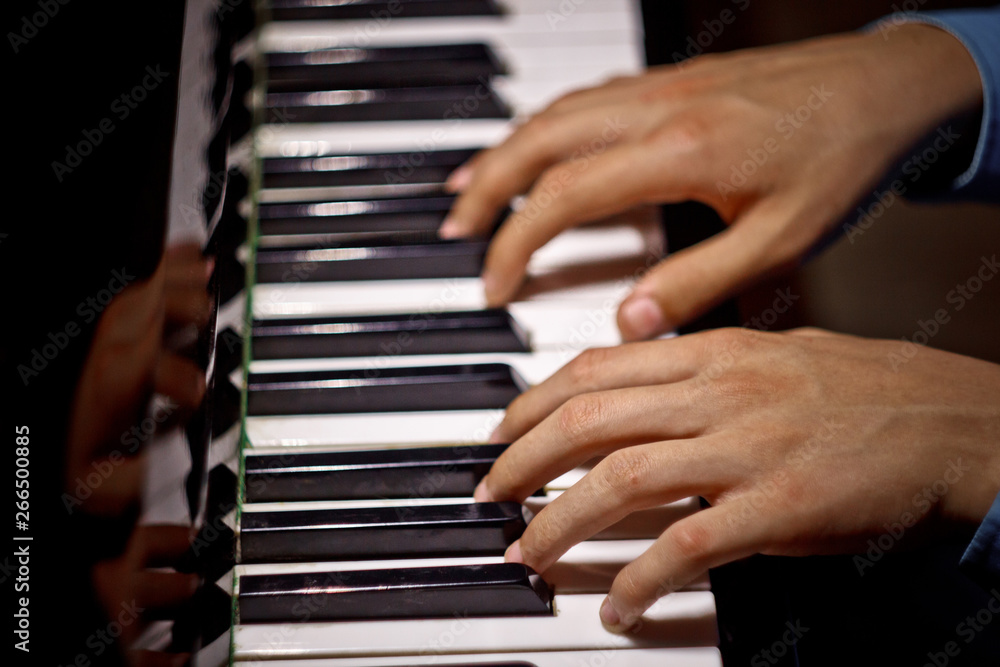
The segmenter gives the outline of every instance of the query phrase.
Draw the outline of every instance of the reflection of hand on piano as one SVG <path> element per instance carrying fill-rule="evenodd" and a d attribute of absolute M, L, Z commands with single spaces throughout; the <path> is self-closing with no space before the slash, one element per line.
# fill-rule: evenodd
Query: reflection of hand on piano
<path fill-rule="evenodd" d="M 501 226 L 484 261 L 483 280 L 490 305 L 505 304 L 515 294 L 532 253 L 565 229 L 645 203 L 670 203 L 694 200 L 711 205 L 732 228 L 651 270 L 619 311 L 619 325 L 626 340 L 647 338 L 684 324 L 757 279 L 794 263 L 841 220 L 861 197 L 870 192 L 901 153 L 944 120 L 982 104 L 981 86 L 975 65 L 961 44 L 942 30 L 913 24 L 889 36 L 858 34 L 695 59 L 683 67 L 667 67 L 567 95 L 531 119 L 499 147 L 478 155 L 451 176 L 449 186 L 462 192 L 440 232 L 446 239 L 485 232 L 512 196 L 528 191 L 526 201 Z"/>
<path fill-rule="evenodd" d="M 788 555 L 860 552 L 889 531 L 894 544 L 912 532 L 925 537 L 981 521 L 995 496 L 1000 460 L 995 444 L 1000 417 L 995 398 L 1000 382 L 1000 366 L 925 348 L 890 373 L 893 354 L 902 359 L 897 341 L 875 341 L 808 329 L 780 334 L 726 329 L 585 352 L 552 378 L 516 398 L 492 439 L 512 443 L 476 490 L 477 501 L 525 500 L 532 491 L 594 456 L 607 455 L 589 474 L 538 513 L 507 554 L 507 560 L 524 563 L 543 573 L 568 549 L 630 513 L 693 495 L 703 496 L 713 507 L 676 522 L 643 554 L 616 577 L 601 617 L 610 626 L 629 625 L 660 597 L 677 589 L 710 568 L 757 553 Z"/>
<path fill-rule="evenodd" d="M 151 569 L 173 566 L 187 553 L 191 544 L 191 531 L 187 526 L 148 525 L 137 527 L 131 535 L 123 553 L 116 558 L 99 561 L 94 567 L 92 576 L 97 595 L 108 616 L 121 626 L 120 646 L 130 647 L 153 620 L 176 617 L 177 613 L 194 595 L 199 583 L 198 575 Z M 131 666 L 138 667 L 169 667 L 186 664 L 191 655 L 183 653 L 170 653 L 145 649 L 126 649 L 125 656 Z"/>

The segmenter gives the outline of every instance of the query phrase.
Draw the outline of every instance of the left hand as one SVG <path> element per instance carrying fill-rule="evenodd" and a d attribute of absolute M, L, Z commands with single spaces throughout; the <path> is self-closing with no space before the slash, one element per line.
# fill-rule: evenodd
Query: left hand
<path fill-rule="evenodd" d="M 616 630 L 630 626 L 657 598 L 683 586 L 708 569 L 755 553 L 793 555 L 863 551 L 867 541 L 887 533 L 924 536 L 980 522 L 1000 487 L 1000 365 L 927 348 L 907 349 L 898 341 L 877 341 L 809 329 L 780 334 L 725 328 L 676 338 L 587 351 L 546 381 L 514 400 L 491 440 L 512 443 L 476 490 L 476 500 L 522 500 L 554 478 L 596 456 L 607 455 L 593 470 L 534 517 L 522 537 L 507 551 L 507 558 L 543 572 L 571 547 L 637 510 L 699 495 L 712 506 L 671 525 L 647 552 L 619 573 L 600 612 L 604 623 Z"/>

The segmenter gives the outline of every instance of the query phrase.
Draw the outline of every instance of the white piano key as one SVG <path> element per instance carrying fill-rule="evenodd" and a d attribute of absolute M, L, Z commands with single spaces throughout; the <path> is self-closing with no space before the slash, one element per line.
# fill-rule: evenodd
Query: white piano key
<path fill-rule="evenodd" d="M 498 17 L 435 17 L 385 20 L 380 26 L 376 21 L 359 19 L 338 21 L 274 22 L 261 26 L 257 46 L 258 52 L 297 52 L 340 47 L 362 48 L 371 46 L 440 44 L 481 41 L 494 45 L 536 47 L 541 44 L 568 48 L 585 44 L 591 34 L 608 33 L 618 35 L 619 41 L 636 49 L 637 62 L 641 62 L 641 34 L 634 15 L 619 9 L 607 11 L 591 11 L 573 12 L 557 22 L 544 10 L 531 13 L 512 13 Z"/>
<path fill-rule="evenodd" d="M 386 657 L 415 655 L 575 650 L 612 650 L 650 647 L 714 647 L 718 644 L 714 595 L 709 592 L 691 591 L 670 594 L 654 604 L 644 617 L 641 627 L 635 632 L 616 634 L 605 629 L 598 616 L 604 594 L 555 595 L 554 600 L 555 615 L 548 617 L 453 618 L 447 619 L 391 620 L 238 625 L 234 630 L 234 658 L 238 661 L 263 659 Z"/>
<path fill-rule="evenodd" d="M 468 410 L 458 411 L 289 416 L 250 417 L 246 421 L 246 434 L 251 447 L 261 446 L 368 445 L 396 443 L 400 445 L 481 443 L 486 441 L 503 417 L 503 410 Z"/>

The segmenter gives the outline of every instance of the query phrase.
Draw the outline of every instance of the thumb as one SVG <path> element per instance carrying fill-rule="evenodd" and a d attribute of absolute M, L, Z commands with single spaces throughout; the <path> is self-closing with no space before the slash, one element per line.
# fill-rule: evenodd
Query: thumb
<path fill-rule="evenodd" d="M 730 296 L 781 267 L 789 265 L 799 255 L 798 248 L 790 248 L 766 227 L 749 220 L 742 220 L 720 233 L 696 245 L 673 254 L 647 272 L 619 308 L 617 322 L 624 340 L 631 341 L 647 339 L 669 332 L 699 316 Z"/>

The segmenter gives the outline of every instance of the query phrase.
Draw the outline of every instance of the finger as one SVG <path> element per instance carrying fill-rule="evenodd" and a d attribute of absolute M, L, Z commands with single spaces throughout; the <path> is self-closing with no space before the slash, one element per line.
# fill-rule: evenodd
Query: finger
<path fill-rule="evenodd" d="M 644 92 L 654 90 L 662 85 L 665 73 L 653 73 L 649 71 L 641 75 L 628 75 L 614 76 L 598 86 L 585 88 L 570 92 L 558 98 L 547 107 L 546 111 L 554 113 L 564 113 L 600 107 L 604 107 L 624 99 L 634 100 Z"/>
<path fill-rule="evenodd" d="M 455 174 L 452 182 L 468 180 L 464 191 L 456 200 L 451 211 L 439 230 L 439 234 L 444 238 L 453 238 L 487 233 L 492 225 L 498 213 L 514 196 L 525 192 L 545 169 L 585 149 L 589 142 L 596 137 L 609 141 L 618 141 L 624 134 L 624 129 L 634 124 L 635 110 L 619 105 L 596 111 L 566 114 L 540 114 L 527 122 L 499 146 L 480 154 L 470 166 L 470 172 Z M 610 122 L 615 131 L 611 133 L 605 132 Z"/>
<path fill-rule="evenodd" d="M 487 301 L 491 306 L 504 305 L 520 287 L 530 256 L 560 232 L 570 227 L 625 211 L 655 198 L 660 203 L 688 199 L 691 175 L 680 173 L 676 160 L 652 143 L 619 143 L 586 161 L 561 163 L 547 170 L 535 184 L 520 210 L 508 217 L 494 236 L 485 258 L 482 276 Z"/>
<path fill-rule="evenodd" d="M 734 502 L 703 510 L 670 526 L 645 553 L 624 568 L 614 580 L 611 590 L 600 611 L 602 622 L 611 629 L 619 631 L 632 627 L 643 613 L 661 597 L 680 588 L 713 567 L 749 556 L 760 551 L 767 542 L 768 527 L 762 522 L 748 524 L 734 520 L 742 510 L 740 502 Z"/>
<path fill-rule="evenodd" d="M 131 538 L 135 562 L 142 567 L 155 567 L 170 566 L 187 553 L 192 543 L 192 527 L 183 525 L 142 525 L 135 529 Z"/>
<path fill-rule="evenodd" d="M 156 391 L 175 400 L 182 409 L 195 409 L 201 402 L 206 390 L 206 384 L 204 372 L 191 360 L 171 352 L 163 352 L 160 357 L 157 366 L 154 379 L 154 386 Z"/>
<path fill-rule="evenodd" d="M 554 500 L 533 518 L 519 540 L 508 549 L 507 560 L 514 562 L 523 562 L 539 572 L 544 572 L 570 548 L 623 519 L 634 511 L 661 505 L 701 493 L 711 493 L 732 480 L 718 457 L 705 457 L 705 449 L 713 446 L 703 438 L 644 444 L 614 451 L 578 482 Z"/>
<path fill-rule="evenodd" d="M 178 285 L 200 285 L 204 288 L 207 284 L 215 263 L 214 258 L 204 256 L 198 246 L 186 244 L 169 249 L 166 253 L 165 267 L 166 273 L 165 279 L 167 286 Z"/>
<path fill-rule="evenodd" d="M 508 406 L 504 418 L 489 439 L 494 443 L 512 442 L 521 437 L 574 395 L 598 391 L 672 383 L 694 377 L 704 365 L 704 336 L 690 335 L 670 340 L 629 344 L 611 348 L 593 348 L 584 351 L 545 381 L 522 394 Z"/>
<path fill-rule="evenodd" d="M 445 191 L 451 193 L 460 193 L 467 189 L 471 182 L 477 166 L 481 160 L 488 152 L 488 150 L 484 150 L 478 152 L 449 174 L 443 186 Z"/>
<path fill-rule="evenodd" d="M 613 77 L 599 86 L 584 88 L 564 95 L 548 106 L 543 112 L 552 115 L 601 108 L 616 105 L 623 99 L 632 99 L 635 95 L 658 88 L 667 77 L 675 74 L 676 70 L 668 72 L 648 72 L 642 76 L 626 75 Z M 449 175 L 444 185 L 446 191 L 455 193 L 464 191 L 471 183 L 472 177 L 482 156 L 487 155 L 489 151 L 483 151 L 475 155 Z"/>
<path fill-rule="evenodd" d="M 165 316 L 168 322 L 179 325 L 194 324 L 200 327 L 208 323 L 211 311 L 211 300 L 207 291 L 206 284 L 196 285 L 168 285 L 165 294 Z"/>
<path fill-rule="evenodd" d="M 150 618 L 169 618 L 171 612 L 175 611 L 185 602 L 194 596 L 200 583 L 198 575 L 173 572 L 141 571 L 135 574 L 134 583 L 134 594 L 137 606 L 148 609 L 147 614 Z"/>
<path fill-rule="evenodd" d="M 700 391 L 692 391 L 686 383 L 650 387 L 627 388 L 579 395 L 567 401 L 540 424 L 506 449 L 477 488 L 475 494 L 476 501 L 523 500 L 551 480 L 596 456 L 637 443 L 695 436 L 703 432 L 711 420 Z"/>
<path fill-rule="evenodd" d="M 624 340 L 642 340 L 670 331 L 702 314 L 742 288 L 794 262 L 809 244 L 796 239 L 792 244 L 781 238 L 785 225 L 762 209 L 747 214 L 726 230 L 694 246 L 675 253 L 649 271 L 619 308 L 618 324 Z"/>
<path fill-rule="evenodd" d="M 75 462 L 72 470 L 67 470 L 66 498 L 71 507 L 75 506 L 91 515 L 111 517 L 120 516 L 134 507 L 141 497 L 144 483 L 146 479 L 146 461 L 140 457 L 122 457 L 119 450 L 117 456 L 87 461 L 86 467 L 80 467 Z"/>

